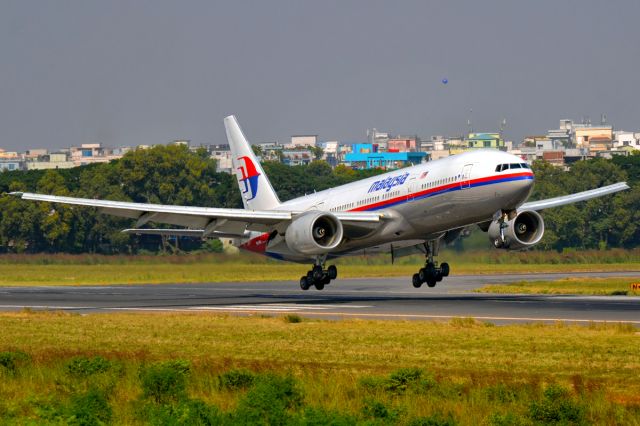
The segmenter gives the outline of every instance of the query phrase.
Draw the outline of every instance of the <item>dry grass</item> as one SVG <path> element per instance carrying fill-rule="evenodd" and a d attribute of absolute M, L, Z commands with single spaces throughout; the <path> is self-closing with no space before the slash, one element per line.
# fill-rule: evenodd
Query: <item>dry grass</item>
<path fill-rule="evenodd" d="M 366 376 L 382 376 L 400 367 L 420 367 L 433 374 L 438 382 L 438 394 L 400 397 L 378 392 L 374 396 L 388 405 L 401 407 L 406 416 L 428 415 L 435 412 L 449 413 L 464 424 L 483 422 L 492 409 L 526 411 L 530 400 L 500 404 L 486 397 L 487 389 L 499 386 L 524 390 L 517 395 L 540 392 L 548 383 L 559 383 L 606 413 L 619 405 L 626 422 L 640 412 L 640 380 L 637 373 L 640 368 L 640 332 L 630 325 L 514 325 L 495 327 L 469 319 L 457 319 L 447 323 L 408 321 L 397 322 L 352 320 L 338 321 L 305 320 L 295 323 L 278 318 L 221 316 L 208 314 L 138 313 L 79 315 L 75 314 L 22 312 L 0 314 L 1 351 L 21 350 L 32 356 L 32 365 L 17 376 L 0 381 L 0 398 L 12 407 L 24 405 L 23 410 L 30 413 L 29 402 L 51 395 L 69 396 L 60 389 L 67 385 L 62 366 L 70 357 L 78 355 L 100 355 L 125 364 L 125 375 L 115 386 L 111 399 L 119 423 L 137 422 L 130 402 L 141 396 L 136 374 L 140 365 L 164 359 L 185 359 L 192 363 L 195 372 L 189 386 L 189 393 L 228 411 L 235 407 L 239 394 L 216 390 L 215 375 L 232 368 L 245 368 L 255 372 L 268 371 L 296 376 L 304 390 L 308 403 L 329 409 L 358 414 L 367 395 L 358 384 Z"/>
<path fill-rule="evenodd" d="M 636 283 L 640 283 L 640 276 L 636 278 L 625 278 L 613 277 L 604 279 L 602 278 L 593 278 L 589 279 L 581 278 L 571 278 L 552 281 L 521 281 L 504 285 L 488 285 L 475 290 L 475 292 L 484 293 L 519 294 L 564 294 L 597 295 L 621 295 L 640 296 L 640 290 L 633 290 L 632 284 Z"/>

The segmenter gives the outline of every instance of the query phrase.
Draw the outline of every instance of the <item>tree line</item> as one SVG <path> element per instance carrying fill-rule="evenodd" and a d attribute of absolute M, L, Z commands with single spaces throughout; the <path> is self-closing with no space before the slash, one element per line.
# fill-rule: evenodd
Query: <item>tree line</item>
<path fill-rule="evenodd" d="M 170 145 L 132 151 L 119 160 L 69 169 L 38 171 L 7 171 L 0 173 L 0 194 L 15 191 L 34 192 L 79 197 L 151 203 L 214 207 L 243 208 L 235 176 L 216 172 L 216 164 L 203 149 L 192 153 L 187 147 Z M 594 188 L 619 181 L 628 181 L 632 189 L 618 194 L 543 212 L 546 228 L 545 237 L 538 248 L 560 250 L 568 248 L 583 248 L 638 247 L 640 240 L 640 154 L 627 157 L 616 157 L 612 160 L 599 159 L 577 162 L 568 172 L 544 162 L 537 162 L 532 166 L 537 177 L 532 199 L 546 198 Z M 157 251 L 163 249 L 159 237 L 139 237 L 120 233 L 122 229 L 134 226 L 134 221 L 100 214 L 93 208 L 24 201 L 15 196 L 1 195 L 0 200 L 0 253 L 14 252 L 121 253 L 136 253 L 144 250 Z M 263 166 L 280 198 L 286 200 L 375 175 L 384 170 L 353 170 L 342 165 L 333 169 L 324 161 L 315 161 L 306 166 L 288 166 L 275 162 L 265 162 Z M 202 241 L 193 241 L 183 246 L 186 250 L 203 249 Z"/>

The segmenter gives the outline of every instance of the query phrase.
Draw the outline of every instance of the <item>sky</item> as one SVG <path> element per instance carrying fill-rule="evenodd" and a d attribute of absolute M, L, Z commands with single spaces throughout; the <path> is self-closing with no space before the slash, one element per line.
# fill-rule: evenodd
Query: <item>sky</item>
<path fill-rule="evenodd" d="M 640 1 L 488 0 L 452 1 L 332 1 L 271 1 L 57 0 L 2 0 L 0 11 L 0 148 L 19 151 L 34 148 L 56 149 L 84 143 L 100 143 L 111 146 L 165 143 L 177 139 L 190 139 L 194 145 L 226 142 L 222 118 L 235 113 L 250 142 L 288 141 L 292 134 L 318 134 L 320 140 L 363 141 L 370 127 L 396 134 L 451 135 L 466 132 L 469 117 L 475 131 L 497 131 L 502 118 L 506 119 L 505 137 L 515 141 L 557 127 L 560 119 L 589 117 L 598 124 L 602 112 L 616 129 L 640 130 L 640 33 L 637 27 Z"/>

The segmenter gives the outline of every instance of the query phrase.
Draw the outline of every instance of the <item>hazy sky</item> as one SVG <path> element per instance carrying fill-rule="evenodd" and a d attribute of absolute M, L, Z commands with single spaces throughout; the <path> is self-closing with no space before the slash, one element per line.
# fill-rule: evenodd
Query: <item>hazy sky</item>
<path fill-rule="evenodd" d="M 364 140 L 367 128 L 424 136 L 464 132 L 470 109 L 475 130 L 495 131 L 503 117 L 507 119 L 506 137 L 516 140 L 557 127 L 559 119 L 589 117 L 597 123 L 603 111 L 617 129 L 640 130 L 640 1 L 477 1 L 180 1 L 0 0 L 0 147 L 14 151 L 40 147 L 57 148 L 97 141 L 109 146 L 161 143 L 182 138 L 198 143 L 226 143 L 222 118 L 235 113 L 251 142 L 286 140 L 293 134 L 318 134 L 322 140 Z"/>

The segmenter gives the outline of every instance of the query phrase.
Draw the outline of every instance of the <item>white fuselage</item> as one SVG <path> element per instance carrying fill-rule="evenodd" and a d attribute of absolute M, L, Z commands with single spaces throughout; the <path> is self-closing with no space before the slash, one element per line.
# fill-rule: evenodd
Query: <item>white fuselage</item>
<path fill-rule="evenodd" d="M 391 244 L 395 247 L 414 244 L 437 237 L 447 231 L 478 223 L 491 221 L 496 212 L 503 210 L 513 210 L 526 201 L 532 190 L 534 175 L 521 158 L 498 150 L 477 150 L 398 170 L 301 197 L 282 203 L 278 209 L 292 211 L 314 210 L 331 212 L 344 211 L 379 211 L 392 220 L 384 220 L 379 223 L 363 225 L 357 229 L 351 229 L 350 234 L 357 236 L 343 242 L 332 255 L 351 254 L 366 249 L 383 249 Z M 280 237 L 268 241 L 257 232 L 251 240 L 263 239 L 266 244 L 255 250 L 277 258 L 296 261 L 305 261 L 309 259 L 292 253 Z M 240 246 L 252 250 L 254 245 L 245 243 Z"/>

